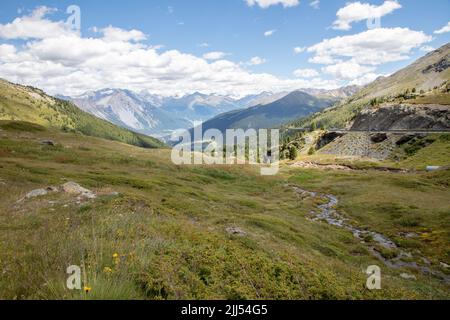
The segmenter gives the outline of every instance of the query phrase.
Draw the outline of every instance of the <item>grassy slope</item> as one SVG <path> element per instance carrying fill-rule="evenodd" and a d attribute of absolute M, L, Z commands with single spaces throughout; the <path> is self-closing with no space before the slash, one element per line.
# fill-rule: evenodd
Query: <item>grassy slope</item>
<path fill-rule="evenodd" d="M 403 160 L 396 164 L 398 166 L 422 170 L 424 170 L 426 166 L 450 166 L 450 134 L 438 135 L 434 134 L 427 137 L 427 138 L 435 141 L 432 144 L 424 148 L 420 148 L 413 156 L 407 157 Z"/>
<path fill-rule="evenodd" d="M 53 127 L 63 129 L 67 131 L 74 131 L 82 133 L 89 136 L 93 136 L 126 143 L 147 148 L 163 147 L 163 143 L 156 139 L 118 127 L 106 121 L 97 118 L 82 111 L 72 104 L 49 96 L 37 89 L 16 85 L 0 79 L 0 120 L 19 120 L 38 124 L 47 127 Z"/>
<path fill-rule="evenodd" d="M 442 93 L 434 91 L 431 94 L 420 96 L 414 99 L 404 101 L 406 102 L 404 103 L 417 104 L 435 104 L 446 105 L 450 105 L 450 93 Z"/>
<path fill-rule="evenodd" d="M 378 79 L 361 90 L 350 98 L 338 105 L 306 118 L 294 121 L 291 125 L 295 127 L 309 127 L 312 123 L 321 124 L 329 128 L 341 128 L 351 121 L 358 112 L 370 104 L 370 100 L 376 98 L 394 96 L 404 92 L 408 89 L 416 88 L 417 92 L 421 90 L 430 91 L 426 97 L 415 100 L 408 101 L 408 103 L 435 103 L 450 104 L 450 98 L 448 94 L 444 95 L 431 91 L 435 86 L 440 87 L 442 83 L 450 79 L 450 67 L 441 72 L 434 72 L 422 73 L 426 68 L 437 63 L 443 59 L 450 60 L 450 43 L 428 54 L 407 67 L 386 78 L 382 78 Z"/>
<path fill-rule="evenodd" d="M 169 151 L 162 149 L 149 150 L 94 138 L 48 130 L 11 130 L 11 123 L 0 125 L 0 189 L 9 191 L 0 193 L 0 298 L 142 298 L 146 299 L 215 298 L 304 298 L 309 299 L 450 298 L 448 288 L 434 279 L 417 274 L 418 281 L 405 280 L 398 277 L 401 272 L 415 273 L 409 270 L 392 270 L 382 265 L 383 290 L 369 291 L 365 289 L 366 276 L 363 271 L 370 265 L 379 264 L 350 233 L 325 224 L 309 221 L 307 217 L 314 204 L 310 201 L 300 201 L 285 183 L 289 181 L 313 190 L 331 192 L 339 196 L 342 210 L 350 217 L 360 223 L 392 236 L 401 231 L 427 231 L 428 237 L 401 243 L 407 248 L 420 248 L 436 266 L 441 260 L 450 263 L 449 240 L 449 208 L 448 172 L 396 175 L 380 172 L 332 172 L 286 168 L 276 177 L 260 177 L 258 169 L 244 166 L 222 167 L 186 166 L 178 167 L 171 164 Z M 57 194 L 26 201 L 18 206 L 15 202 L 32 189 L 63 183 L 68 180 L 75 181 L 103 195 L 90 203 L 78 205 L 68 196 Z M 67 265 L 84 263 L 87 285 L 92 287 L 92 292 L 86 295 L 64 289 Z M 245 237 L 229 236 L 224 229 L 230 226 L 240 227 L 249 234 Z M 60 144 L 56 147 L 42 146 L 37 142 L 42 139 L 53 139 Z M 400 222 L 411 218 L 419 220 L 417 226 L 407 228 Z M 119 197 L 107 196 L 113 190 L 122 193 Z M 120 256 L 116 260 L 112 257 L 115 252 Z"/>

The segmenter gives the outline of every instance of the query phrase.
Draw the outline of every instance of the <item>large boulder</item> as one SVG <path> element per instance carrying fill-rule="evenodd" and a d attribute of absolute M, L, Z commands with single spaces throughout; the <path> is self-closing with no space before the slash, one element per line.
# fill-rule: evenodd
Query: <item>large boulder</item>
<path fill-rule="evenodd" d="M 62 185 L 62 189 L 65 193 L 73 195 L 77 195 L 81 197 L 82 198 L 88 199 L 92 199 L 96 198 L 96 196 L 92 191 L 82 187 L 78 184 L 74 182 L 68 182 Z"/>

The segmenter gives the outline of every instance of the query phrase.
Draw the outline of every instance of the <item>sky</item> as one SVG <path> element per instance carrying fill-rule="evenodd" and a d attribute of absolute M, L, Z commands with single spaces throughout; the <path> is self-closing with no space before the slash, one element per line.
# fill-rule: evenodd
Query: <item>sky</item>
<path fill-rule="evenodd" d="M 359 1 L 337 0 L 197 0 L 60 1 L 7 0 L 0 5 L 0 77 L 14 82 L 38 87 L 51 94 L 76 95 L 89 91 L 107 88 L 118 88 L 164 95 L 182 95 L 196 92 L 221 94 L 239 97 L 264 91 L 278 92 L 306 88 L 319 88 L 330 89 L 352 84 L 365 85 L 380 76 L 386 76 L 406 66 L 430 51 L 450 42 L 450 0 L 363 0 Z"/>

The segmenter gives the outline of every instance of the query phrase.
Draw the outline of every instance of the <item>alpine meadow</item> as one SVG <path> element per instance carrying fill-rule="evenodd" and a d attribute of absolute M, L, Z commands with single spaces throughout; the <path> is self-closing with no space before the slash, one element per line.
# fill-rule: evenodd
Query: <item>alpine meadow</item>
<path fill-rule="evenodd" d="M 211 318 L 252 316 L 255 320 L 278 315 L 270 301 L 303 300 L 450 300 L 450 3 L 446 0 L 419 1 L 407 0 L 316 1 L 279 0 L 119 1 L 108 4 L 98 1 L 25 2 L 12 0 L 0 5 L 0 300 L 172 300 L 180 304 L 155 305 L 182 319 L 188 316 Z"/>

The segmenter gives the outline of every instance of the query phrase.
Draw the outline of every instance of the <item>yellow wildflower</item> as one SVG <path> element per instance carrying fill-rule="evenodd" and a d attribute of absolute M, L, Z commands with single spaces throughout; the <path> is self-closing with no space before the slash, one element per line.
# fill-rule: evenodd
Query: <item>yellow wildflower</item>
<path fill-rule="evenodd" d="M 111 256 L 116 259 L 117 258 L 119 257 L 118 253 L 115 253 Z"/>
<path fill-rule="evenodd" d="M 84 289 L 85 293 L 89 293 L 92 289 L 92 288 L 88 286 L 84 286 Z"/>
<path fill-rule="evenodd" d="M 106 267 L 103 269 L 104 273 L 111 273 L 112 271 L 113 270 L 109 267 Z"/>

